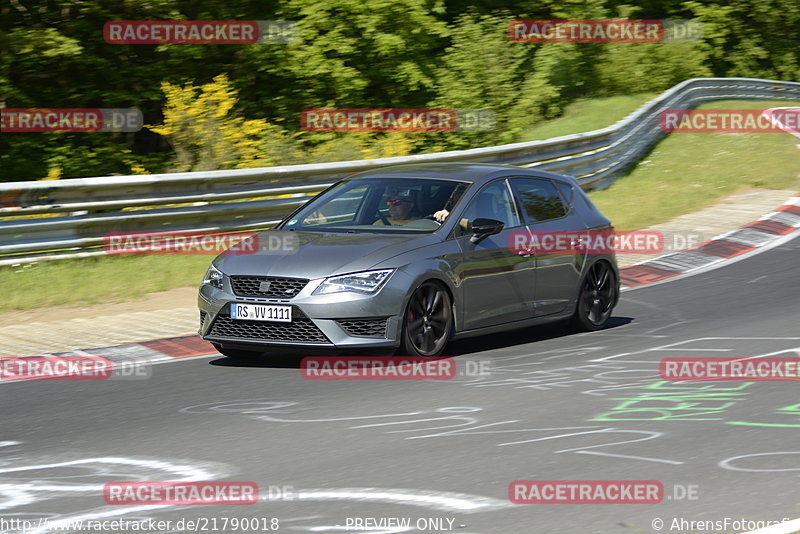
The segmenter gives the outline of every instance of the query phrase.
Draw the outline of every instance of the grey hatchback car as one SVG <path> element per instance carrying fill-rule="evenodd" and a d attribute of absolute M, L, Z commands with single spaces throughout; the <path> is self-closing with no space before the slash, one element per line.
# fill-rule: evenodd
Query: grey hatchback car
<path fill-rule="evenodd" d="M 556 320 L 570 320 L 578 330 L 596 330 L 606 326 L 619 297 L 619 274 L 613 250 L 600 253 L 578 246 L 540 248 L 519 247 L 526 234 L 612 232 L 611 222 L 600 213 L 573 178 L 533 169 L 501 165 L 462 163 L 399 165 L 358 173 L 336 183 L 281 221 L 274 229 L 255 234 L 264 243 L 277 236 L 294 245 L 283 253 L 221 254 L 212 261 L 199 290 L 200 335 L 214 345 L 220 353 L 234 358 L 256 356 L 272 347 L 395 348 L 404 355 L 438 356 L 451 339 L 520 328 Z"/>

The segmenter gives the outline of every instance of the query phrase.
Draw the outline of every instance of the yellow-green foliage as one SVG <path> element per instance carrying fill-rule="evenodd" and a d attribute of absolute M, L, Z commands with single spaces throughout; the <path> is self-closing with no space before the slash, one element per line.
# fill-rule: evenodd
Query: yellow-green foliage
<path fill-rule="evenodd" d="M 149 172 L 144 166 L 139 163 L 135 163 L 131 165 L 131 173 L 136 175 L 140 175 L 149 174 Z"/>
<path fill-rule="evenodd" d="M 410 155 L 415 147 L 415 143 L 422 134 L 391 133 L 381 134 L 359 132 L 361 133 L 329 134 L 310 134 L 305 141 L 324 139 L 306 150 L 306 158 L 308 162 L 324 162 L 384 158 Z"/>
<path fill-rule="evenodd" d="M 234 107 L 237 102 L 237 91 L 231 88 L 226 74 L 220 74 L 207 84 L 196 86 L 189 82 L 183 86 L 175 85 L 165 82 L 161 85 L 166 98 L 163 124 L 147 127 L 156 133 L 166 136 L 176 152 L 175 166 L 177 171 L 193 171 L 270 166 L 277 163 L 269 142 L 274 139 L 283 140 L 286 136 L 282 130 L 265 119 L 248 120 L 235 114 Z"/>
<path fill-rule="evenodd" d="M 364 139 L 360 151 L 363 159 L 370 159 L 403 156 L 409 155 L 413 147 L 413 143 L 409 134 L 395 133 L 390 133 L 383 136 L 378 136 L 371 139 Z"/>
<path fill-rule="evenodd" d="M 59 180 L 62 176 L 62 169 L 59 167 L 50 167 L 46 176 L 40 179 L 40 181 Z"/>

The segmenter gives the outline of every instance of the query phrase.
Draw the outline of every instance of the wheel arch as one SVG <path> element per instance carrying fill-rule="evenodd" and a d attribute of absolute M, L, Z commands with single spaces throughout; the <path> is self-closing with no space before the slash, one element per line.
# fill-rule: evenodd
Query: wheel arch
<path fill-rule="evenodd" d="M 407 308 L 413 293 L 426 282 L 432 282 L 444 288 L 450 298 L 451 304 L 451 311 L 453 318 L 453 330 L 450 335 L 454 335 L 457 332 L 462 321 L 460 310 L 457 300 L 458 290 L 453 280 L 447 276 L 445 272 L 434 270 L 428 270 L 417 275 L 414 280 L 404 298 L 402 309 L 403 315 Z"/>

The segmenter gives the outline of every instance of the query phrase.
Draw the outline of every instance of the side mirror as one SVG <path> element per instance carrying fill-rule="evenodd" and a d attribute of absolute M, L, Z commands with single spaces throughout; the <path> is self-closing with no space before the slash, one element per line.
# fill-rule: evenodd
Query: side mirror
<path fill-rule="evenodd" d="M 473 243 L 477 244 L 488 236 L 500 233 L 504 227 L 504 223 L 498 220 L 483 218 L 477 218 L 471 222 L 471 230 L 473 234 L 470 240 Z"/>

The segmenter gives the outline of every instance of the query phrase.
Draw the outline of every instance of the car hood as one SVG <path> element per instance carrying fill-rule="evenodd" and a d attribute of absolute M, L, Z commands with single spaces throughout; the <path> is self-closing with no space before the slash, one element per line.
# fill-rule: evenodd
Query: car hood
<path fill-rule="evenodd" d="M 226 275 L 263 275 L 305 278 L 311 279 L 366 270 L 394 256 L 438 241 L 438 237 L 431 234 L 397 234 L 343 233 L 296 231 L 264 231 L 256 233 L 261 250 L 254 253 L 237 253 L 229 251 L 214 258 L 214 265 Z M 290 237 L 292 248 L 296 245 L 296 249 L 290 252 L 276 250 L 277 239 L 285 239 L 286 235 Z M 262 250 L 265 246 L 273 250 Z"/>

